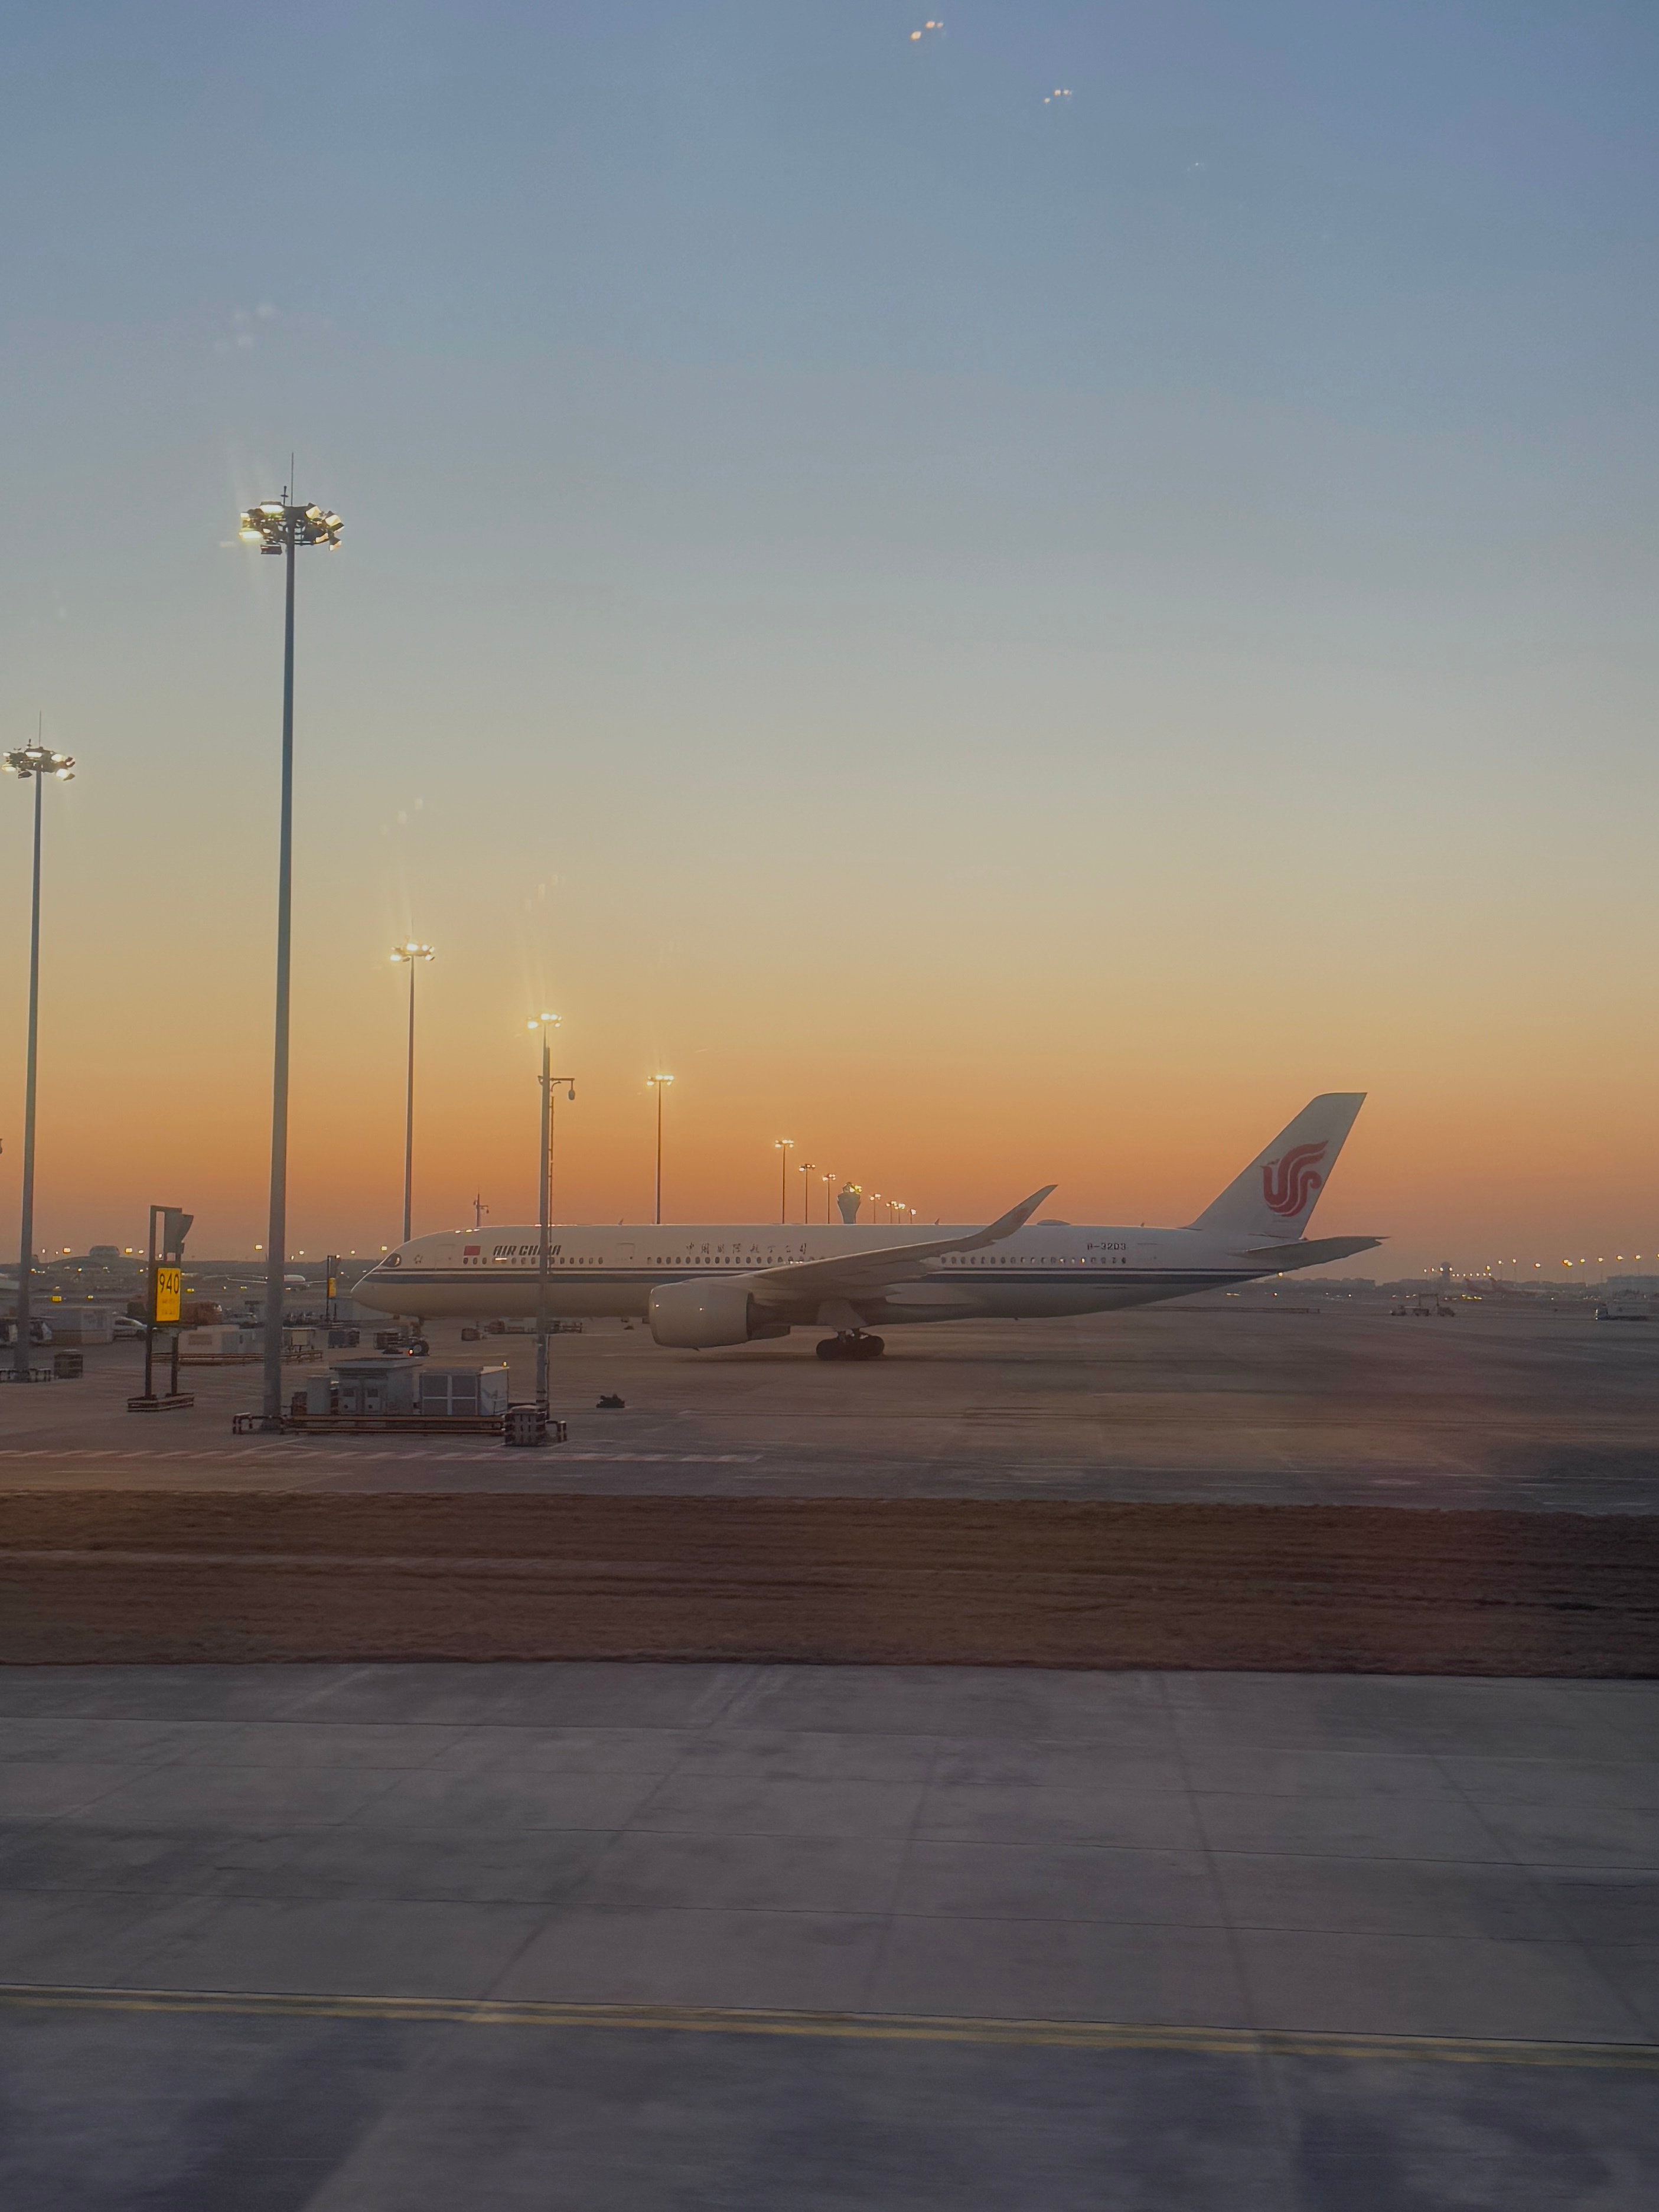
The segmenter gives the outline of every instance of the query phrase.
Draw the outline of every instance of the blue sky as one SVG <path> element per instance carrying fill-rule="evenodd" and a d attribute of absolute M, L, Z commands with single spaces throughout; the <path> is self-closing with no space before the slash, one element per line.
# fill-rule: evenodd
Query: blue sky
<path fill-rule="evenodd" d="M 738 1210 L 773 1122 L 808 1118 L 969 1212 L 1057 1150 L 1084 1205 L 1181 1204 L 1174 1142 L 1244 1155 L 1314 1087 L 1372 1087 L 1374 1202 L 1402 1239 L 1640 1231 L 1654 1011 L 1648 944 L 1604 917 L 1651 905 L 1656 18 L 1628 5 L 947 6 L 944 33 L 911 40 L 926 11 L 872 5 L 75 7 L 12 13 L 3 39 L 4 398 L 14 526 L 0 548 L 0 708 L 15 739 L 36 718 L 88 765 L 63 811 L 46 1079 L 67 1151 L 41 1193 L 76 1241 L 170 1162 L 176 1092 L 230 1131 L 206 1213 L 228 1240 L 257 1233 L 269 935 L 276 580 L 233 544 L 235 511 L 286 473 L 347 516 L 347 550 L 304 578 L 300 802 L 301 1146 L 323 1234 L 369 1237 L 397 1194 L 396 1008 L 382 947 L 411 927 L 449 949 L 431 1004 L 446 1067 L 479 1054 L 477 1097 L 434 1070 L 433 1174 L 447 1208 L 515 1138 L 519 1013 L 553 994 L 604 1101 L 571 1172 L 595 1211 L 635 1206 L 636 1079 L 658 1058 L 707 1056 L 704 1205 Z M 109 1009 L 100 956 L 139 915 L 149 944 L 189 947 L 190 1002 L 164 1029 L 137 993 Z M 110 1036 L 157 1108 L 104 1131 L 95 1058 Z M 342 1082 L 386 1125 L 336 1158 L 324 1103 Z M 971 1109 L 986 1054 L 1030 1072 L 1012 1115 Z M 1449 1123 L 1447 1174 L 1425 1179 L 1413 1137 L 1428 1110 Z M 1111 1098 L 1110 1132 L 1059 1109 L 1072 1093 Z M 15 976 L 0 986 L 0 1037 L 17 1034 Z"/>

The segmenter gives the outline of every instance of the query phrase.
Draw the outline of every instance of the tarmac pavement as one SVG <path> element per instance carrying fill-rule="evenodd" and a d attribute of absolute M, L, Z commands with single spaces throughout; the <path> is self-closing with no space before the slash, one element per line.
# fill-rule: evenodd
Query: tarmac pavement
<path fill-rule="evenodd" d="M 579 1664 L 29 1668 L 0 1670 L 0 2067 L 7 2084 L 0 2196 L 9 2209 L 421 2212 L 442 2207 L 1066 2208 L 1638 2208 L 1653 2203 L 1659 2171 L 1659 1684 L 1524 1680 Z"/>
<path fill-rule="evenodd" d="M 0 2199 L 10 2212 L 436 2212 L 459 2205 L 720 2212 L 1082 2212 L 1647 2210 L 1659 2187 L 1659 1684 L 1620 1681 L 584 1663 L 0 1668 Z M 131 1416 L 132 1349 L 91 1352 L 83 1382 L 0 1390 L 0 1486 L 1094 1498 L 1651 1511 L 1659 1332 L 1482 1306 L 1421 1322 L 1370 1308 L 1237 1306 L 896 1333 L 883 1362 L 823 1365 L 809 1339 L 693 1356 L 605 1326 L 551 1347 L 566 1449 L 520 1454 L 481 1439 L 232 1439 L 230 1415 L 258 1403 L 257 1370 L 193 1371 L 193 1412 Z M 527 1389 L 527 1340 L 465 1346 L 434 1333 L 438 1357 L 511 1359 Z"/>
<path fill-rule="evenodd" d="M 1659 1495 L 1659 1328 L 1596 1323 L 1591 1315 L 1460 1304 L 1454 1320 L 1393 1318 L 1385 1304 L 1274 1305 L 1200 1300 L 1161 1310 L 1040 1323 L 955 1324 L 892 1332 L 882 1361 L 824 1364 L 813 1357 L 814 1334 L 711 1353 L 671 1352 L 614 1322 L 552 1340 L 553 1400 L 571 1429 L 565 1448 L 520 1453 L 480 1437 L 233 1438 L 231 1415 L 258 1406 L 257 1368 L 185 1370 L 198 1403 L 188 1413 L 135 1415 L 125 1411 L 139 1357 L 131 1345 L 91 1351 L 82 1381 L 0 1389 L 0 1486 L 292 1486 L 300 1488 L 546 1489 L 694 1493 L 1103 1498 L 1650 1511 Z M 472 1363 L 509 1358 L 518 1393 L 530 1395 L 534 1346 L 522 1336 L 464 1345 L 450 1326 L 431 1332 L 434 1358 Z M 598 1411 L 601 1393 L 623 1396 L 623 1411 Z"/>

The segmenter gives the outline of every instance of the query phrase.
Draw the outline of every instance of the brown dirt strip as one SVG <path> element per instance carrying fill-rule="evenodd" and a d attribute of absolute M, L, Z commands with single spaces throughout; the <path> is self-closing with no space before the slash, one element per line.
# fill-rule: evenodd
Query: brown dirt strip
<path fill-rule="evenodd" d="M 0 1496 L 0 1661 L 9 1662 L 596 1658 L 1627 1676 L 1659 1674 L 1659 1517 L 1231 1504 L 669 1497 L 75 1491 Z"/>

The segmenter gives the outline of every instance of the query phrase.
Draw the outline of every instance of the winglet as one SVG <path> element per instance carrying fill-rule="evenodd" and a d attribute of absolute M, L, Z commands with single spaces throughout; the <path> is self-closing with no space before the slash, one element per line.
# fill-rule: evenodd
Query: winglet
<path fill-rule="evenodd" d="M 970 1240 L 964 1240 L 962 1249 L 974 1249 L 1001 1241 L 1025 1226 L 1038 1208 L 1058 1188 L 1055 1184 L 1042 1188 L 988 1225 Z"/>

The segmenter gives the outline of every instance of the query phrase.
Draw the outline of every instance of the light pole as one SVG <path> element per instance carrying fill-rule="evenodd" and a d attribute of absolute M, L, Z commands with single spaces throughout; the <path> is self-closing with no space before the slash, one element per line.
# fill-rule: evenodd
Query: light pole
<path fill-rule="evenodd" d="M 26 1072 L 26 1090 L 16 1330 L 13 1369 L 15 1380 L 27 1381 L 31 1374 L 30 1342 L 36 1110 L 43 787 L 47 777 L 66 781 L 72 779 L 76 766 L 72 756 L 60 755 L 40 743 L 9 751 L 3 757 L 3 769 L 24 780 L 34 780 L 31 936 Z"/>
<path fill-rule="evenodd" d="M 825 1190 L 825 1218 L 826 1225 L 830 1224 L 831 1189 L 835 1178 L 835 1171 L 827 1171 L 821 1176 Z"/>
<path fill-rule="evenodd" d="M 645 1081 L 657 1094 L 657 1228 L 661 1228 L 661 1096 L 675 1078 L 671 1075 L 648 1075 Z"/>
<path fill-rule="evenodd" d="M 537 1398 L 544 1409 L 548 1402 L 548 1299 L 550 1265 L 550 1172 L 553 1082 L 550 1066 L 550 1031 L 559 1024 L 560 1016 L 545 1012 L 526 1024 L 532 1033 L 539 1031 L 541 1041 L 541 1101 L 538 1187 L 538 1236 L 536 1382 Z"/>
<path fill-rule="evenodd" d="M 415 1063 L 416 970 L 420 963 L 431 961 L 435 956 L 434 948 L 411 940 L 392 949 L 391 955 L 393 963 L 408 964 L 409 972 L 408 1040 L 407 1063 L 405 1153 L 404 1196 L 403 1241 L 406 1245 L 411 1238 Z"/>
<path fill-rule="evenodd" d="M 803 1225 L 807 1225 L 810 1220 L 810 1180 L 803 1180 Z M 815 1170 L 816 1163 L 803 1163 L 799 1165 L 797 1171 L 801 1173 L 804 1178 L 808 1178 Z"/>
<path fill-rule="evenodd" d="M 285 1260 L 292 872 L 293 714 L 295 647 L 295 555 L 300 546 L 338 549 L 342 523 L 338 515 L 315 505 L 293 505 L 291 485 L 281 501 L 265 501 L 242 514 L 239 535 L 265 555 L 286 559 L 285 611 L 271 1155 L 264 1352 L 263 1424 L 267 1430 L 281 1426 L 282 1330 Z"/>
<path fill-rule="evenodd" d="M 557 1095 L 561 1086 L 566 1086 L 568 1103 L 574 1102 L 574 1076 L 553 1074 L 550 1079 L 550 1091 L 548 1126 L 547 1170 L 548 1194 L 548 1218 L 550 1230 L 556 1220 L 556 1211 L 553 1201 L 553 1168 L 556 1146 L 556 1110 Z"/>
<path fill-rule="evenodd" d="M 647 1079 L 649 1086 L 654 1088 L 656 1097 L 655 1206 L 654 1222 L 659 1226 L 662 1220 L 663 1103 L 665 1093 L 674 1079 L 672 1076 L 660 1073 Z"/>
<path fill-rule="evenodd" d="M 788 1166 L 787 1153 L 793 1146 L 793 1139 L 775 1140 L 775 1149 L 779 1150 L 781 1156 L 781 1225 L 787 1225 L 787 1177 Z"/>

